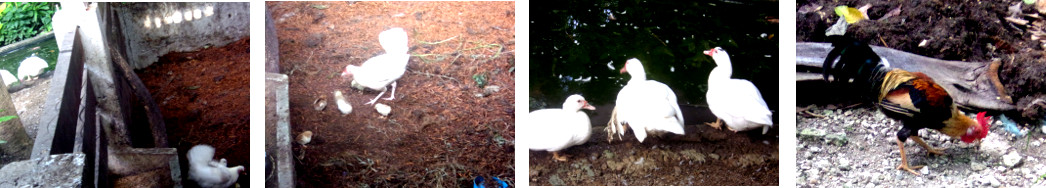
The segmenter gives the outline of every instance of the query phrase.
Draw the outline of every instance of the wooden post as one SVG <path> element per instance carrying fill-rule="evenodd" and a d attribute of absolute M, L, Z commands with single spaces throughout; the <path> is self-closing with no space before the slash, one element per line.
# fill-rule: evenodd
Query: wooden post
<path fill-rule="evenodd" d="M 84 53 L 78 26 L 72 33 L 73 37 L 65 37 L 66 41 L 60 44 L 71 44 L 72 47 L 59 49 L 71 49 L 60 53 L 48 95 L 40 121 L 31 157 L 35 159 L 44 157 L 52 154 L 72 152 L 79 110 L 81 85 L 83 81 L 83 71 Z M 63 140 L 56 143 L 54 138 L 68 138 L 69 143 Z"/>

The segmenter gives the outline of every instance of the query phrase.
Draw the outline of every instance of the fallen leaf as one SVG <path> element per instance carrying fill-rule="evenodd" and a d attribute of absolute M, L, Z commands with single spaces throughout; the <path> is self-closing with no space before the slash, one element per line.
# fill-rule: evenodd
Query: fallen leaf
<path fill-rule="evenodd" d="M 820 5 L 815 3 L 810 3 L 812 4 L 808 4 L 801 7 L 799 9 L 797 12 L 801 14 L 805 14 L 807 13 L 814 12 L 818 11 L 824 7 Z"/>
<path fill-rule="evenodd" d="M 1023 19 L 1012 17 L 1006 17 L 1005 20 L 1006 20 L 1013 23 L 1020 25 L 1026 25 L 1030 22 L 1028 21 Z"/>
<path fill-rule="evenodd" d="M 858 9 L 850 7 L 844 6 L 839 6 L 835 8 L 835 10 L 836 14 L 845 19 L 848 24 L 852 24 L 858 22 L 858 21 L 866 19 Z"/>
<path fill-rule="evenodd" d="M 885 14 L 880 18 L 877 20 L 884 20 L 890 17 L 896 16 L 900 15 L 902 6 L 898 6 L 898 7 L 892 10 Z"/>

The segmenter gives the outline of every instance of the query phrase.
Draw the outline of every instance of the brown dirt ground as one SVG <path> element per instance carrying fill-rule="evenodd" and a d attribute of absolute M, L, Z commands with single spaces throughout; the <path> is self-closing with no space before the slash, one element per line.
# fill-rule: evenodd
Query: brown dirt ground
<path fill-rule="evenodd" d="M 293 135 L 308 130 L 316 134 L 307 148 L 295 144 L 293 152 L 297 155 L 296 171 L 297 185 L 304 187 L 394 186 L 419 187 L 458 187 L 469 185 L 474 176 L 497 177 L 514 183 L 514 25 L 514 2 L 266 2 L 272 13 L 280 44 L 280 72 L 289 75 L 290 115 Z M 378 33 L 392 27 L 401 27 L 408 31 L 412 55 L 407 72 L 398 82 L 396 100 L 379 100 L 393 108 L 390 117 L 381 119 L 372 106 L 362 104 L 378 95 L 373 91 L 359 91 L 349 87 L 350 80 L 338 76 L 346 65 L 358 65 L 369 58 L 383 53 L 377 41 Z M 343 116 L 335 108 L 332 93 L 337 90 L 345 92 L 354 109 L 351 114 Z M 487 86 L 499 86 L 501 90 L 485 97 L 474 96 L 483 89 L 477 84 L 474 76 L 486 77 Z M 325 97 L 329 104 L 323 111 L 314 110 L 314 100 Z"/>
<path fill-rule="evenodd" d="M 188 164 L 185 154 L 191 147 L 200 144 L 207 144 L 216 148 L 216 158 L 225 158 L 230 166 L 243 165 L 249 170 L 248 158 L 250 157 L 249 145 L 249 47 L 250 39 L 246 38 L 222 47 L 206 49 L 194 52 L 172 53 L 162 56 L 158 62 L 144 69 L 137 71 L 138 76 L 142 79 L 160 108 L 167 127 L 169 145 L 178 149 L 183 171 L 183 177 L 187 177 Z M 241 187 L 248 187 L 248 175 L 241 175 L 238 181 Z M 196 186 L 185 179 L 182 184 L 189 187 Z"/>
<path fill-rule="evenodd" d="M 839 1 L 814 0 L 797 2 L 797 7 L 802 11 L 804 6 L 823 6 L 820 10 L 808 13 L 797 13 L 797 41 L 824 42 L 824 31 L 839 17 L 834 14 L 834 7 L 841 5 L 857 7 L 867 4 L 873 5 L 868 12 L 870 19 L 879 19 L 894 8 L 902 8 L 900 14 L 883 20 L 858 22 L 847 29 L 847 34 L 872 45 L 884 46 L 925 56 L 941 59 L 983 63 L 998 59 L 1002 60 L 1000 71 L 1000 79 L 1020 110 L 1019 112 L 1009 112 L 1007 116 L 1013 117 L 1019 121 L 1036 124 L 1046 116 L 1046 102 L 1041 105 L 1030 105 L 1031 102 L 1039 99 L 1046 100 L 1046 82 L 1042 78 L 1046 73 L 1046 51 L 1042 48 L 1043 41 L 1031 39 L 1036 26 L 1014 24 L 1003 19 L 1010 16 L 1008 7 L 1017 2 L 1003 1 L 886 1 L 852 0 Z M 1042 22 L 1044 19 L 1026 15 L 1044 16 L 1030 6 L 1024 4 L 1018 13 L 1020 18 L 1033 22 Z M 920 47 L 919 43 L 924 39 L 929 41 L 926 46 Z"/>

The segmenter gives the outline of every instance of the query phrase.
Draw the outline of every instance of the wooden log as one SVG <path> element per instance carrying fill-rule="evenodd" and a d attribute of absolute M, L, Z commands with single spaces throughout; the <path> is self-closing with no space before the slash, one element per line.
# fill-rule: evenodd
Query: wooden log
<path fill-rule="evenodd" d="M 953 98 L 955 102 L 963 108 L 978 110 L 994 110 L 1003 111 L 1017 109 L 1014 105 L 1001 100 L 990 80 L 988 74 L 989 64 L 985 62 L 969 62 L 942 60 L 923 56 L 902 51 L 878 46 L 871 46 L 872 50 L 882 58 L 887 60 L 892 67 L 914 72 L 923 72 L 944 88 Z M 830 43 L 796 42 L 796 57 L 797 81 L 809 81 L 820 80 L 818 76 L 813 76 L 809 74 L 820 74 L 819 70 L 832 47 Z M 818 70 L 814 72 L 805 72 L 801 70 Z M 796 91 L 800 94 L 808 91 Z"/>

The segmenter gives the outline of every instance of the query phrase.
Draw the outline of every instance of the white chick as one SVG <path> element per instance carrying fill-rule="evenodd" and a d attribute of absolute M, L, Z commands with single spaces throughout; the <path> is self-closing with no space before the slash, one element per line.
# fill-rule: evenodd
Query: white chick
<path fill-rule="evenodd" d="M 297 143 L 304 146 L 305 145 L 311 142 L 312 136 L 313 136 L 313 132 L 309 131 L 303 131 L 305 132 L 300 133 L 296 140 Z"/>
<path fill-rule="evenodd" d="M 376 111 L 384 117 L 384 116 L 388 116 L 388 115 L 391 111 L 391 107 L 387 105 L 380 103 L 378 103 L 374 105 Z"/>
<path fill-rule="evenodd" d="M 340 91 L 335 91 L 334 94 L 335 101 L 340 112 L 344 115 L 350 114 L 352 111 L 352 106 L 346 99 L 342 92 L 339 90 Z"/>

